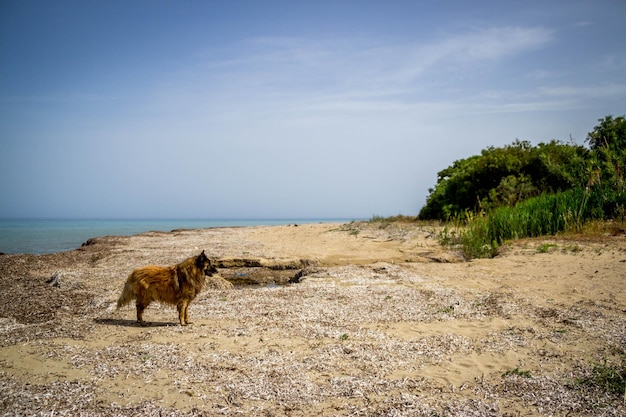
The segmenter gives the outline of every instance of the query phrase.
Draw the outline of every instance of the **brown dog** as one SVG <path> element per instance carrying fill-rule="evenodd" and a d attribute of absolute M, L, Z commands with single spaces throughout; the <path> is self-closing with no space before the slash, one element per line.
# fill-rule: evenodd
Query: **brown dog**
<path fill-rule="evenodd" d="M 136 299 L 137 321 L 143 326 L 148 325 L 143 319 L 143 312 L 151 302 L 156 301 L 176 305 L 179 315 L 180 326 L 191 324 L 188 317 L 188 308 L 190 303 L 204 287 L 205 281 L 205 276 L 211 276 L 217 272 L 203 250 L 200 255 L 189 258 L 177 265 L 164 267 L 158 266 L 147 266 L 134 270 L 127 279 L 124 289 L 117 303 L 118 309 Z"/>

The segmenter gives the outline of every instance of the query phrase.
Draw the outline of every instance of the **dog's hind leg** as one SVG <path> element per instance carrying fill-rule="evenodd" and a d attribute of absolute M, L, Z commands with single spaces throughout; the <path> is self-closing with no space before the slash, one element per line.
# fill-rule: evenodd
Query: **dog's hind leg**
<path fill-rule="evenodd" d="M 142 326 L 146 326 L 149 324 L 143 320 L 143 313 L 147 305 L 138 302 L 136 303 L 137 315 L 137 322 Z"/>

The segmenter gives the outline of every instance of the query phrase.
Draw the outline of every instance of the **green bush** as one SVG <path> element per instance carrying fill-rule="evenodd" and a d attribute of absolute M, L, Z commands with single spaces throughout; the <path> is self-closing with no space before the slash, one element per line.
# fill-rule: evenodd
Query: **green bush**
<path fill-rule="evenodd" d="M 507 240 L 556 234 L 563 231 L 578 230 L 588 221 L 614 219 L 624 221 L 626 214 L 626 182 L 624 178 L 626 167 L 626 117 L 606 116 L 588 135 L 589 150 L 573 143 L 567 144 L 555 141 L 533 147 L 527 141 L 517 141 L 501 148 L 489 147 L 477 155 L 457 161 L 439 173 L 436 187 L 432 189 L 419 215 L 419 219 L 437 219 L 454 222 L 452 230 L 446 227 L 440 235 L 441 244 L 460 245 L 466 258 L 491 257 L 498 253 L 498 247 Z"/>

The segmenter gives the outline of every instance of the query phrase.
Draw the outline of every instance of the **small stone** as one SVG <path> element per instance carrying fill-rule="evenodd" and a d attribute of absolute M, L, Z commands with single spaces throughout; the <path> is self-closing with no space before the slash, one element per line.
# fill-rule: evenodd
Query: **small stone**
<path fill-rule="evenodd" d="M 46 281 L 46 283 L 53 287 L 60 288 L 61 284 L 60 279 L 61 281 L 61 272 L 57 271 L 58 272 L 53 273 L 51 277 Z"/>

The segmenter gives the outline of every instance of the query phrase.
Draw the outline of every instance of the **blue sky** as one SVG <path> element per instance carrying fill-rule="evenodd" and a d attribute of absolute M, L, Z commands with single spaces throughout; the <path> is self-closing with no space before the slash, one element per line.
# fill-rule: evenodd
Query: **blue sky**
<path fill-rule="evenodd" d="M 417 214 L 440 170 L 491 145 L 500 146 L 521 138 L 535 143 L 557 139 L 582 144 L 601 116 L 626 114 L 626 2 L 620 1 L 249 1 L 9 1 L 0 1 L 0 218 L 360 218 L 375 215 Z"/>

